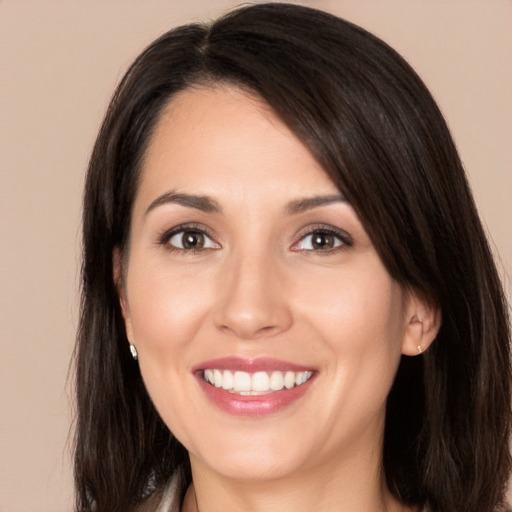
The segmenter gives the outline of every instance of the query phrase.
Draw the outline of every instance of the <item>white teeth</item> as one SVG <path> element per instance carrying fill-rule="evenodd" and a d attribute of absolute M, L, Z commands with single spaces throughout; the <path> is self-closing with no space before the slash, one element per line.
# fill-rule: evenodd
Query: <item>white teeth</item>
<path fill-rule="evenodd" d="M 251 391 L 268 391 L 269 387 L 269 382 L 270 380 L 268 374 L 265 372 L 256 372 L 251 379 Z"/>
<path fill-rule="evenodd" d="M 299 372 L 296 374 L 295 383 L 298 386 L 304 383 L 311 377 L 312 373 L 310 371 L 306 371 L 304 372 Z"/>
<path fill-rule="evenodd" d="M 287 389 L 291 389 L 295 384 L 295 372 L 289 371 L 285 373 L 284 384 Z"/>
<path fill-rule="evenodd" d="M 238 392 L 245 391 L 251 391 L 251 375 L 245 372 L 237 371 L 234 375 L 233 389 Z"/>
<path fill-rule="evenodd" d="M 233 393 L 245 395 L 258 395 L 282 390 L 283 388 L 290 389 L 296 386 L 300 386 L 310 379 L 313 373 L 312 371 L 306 371 L 298 372 L 288 371 L 284 372 L 280 371 L 266 372 L 262 371 L 251 374 L 243 371 L 236 371 L 213 369 L 206 369 L 203 373 L 203 379 L 218 388 L 222 388 Z"/>
<path fill-rule="evenodd" d="M 213 370 L 209 369 L 208 369 L 204 371 L 204 380 L 210 383 L 210 384 L 214 384 Z"/>
<path fill-rule="evenodd" d="M 234 385 L 234 378 L 233 373 L 228 370 L 223 372 L 223 376 L 222 387 L 227 390 L 232 389 Z"/>
<path fill-rule="evenodd" d="M 284 378 L 282 372 L 276 371 L 275 371 L 271 374 L 270 381 L 270 389 L 274 390 L 275 391 L 281 390 L 284 386 Z"/>
<path fill-rule="evenodd" d="M 214 369 L 216 370 L 213 370 L 214 383 L 215 387 L 222 387 L 223 379 L 223 374 L 219 371 L 221 370 Z"/>

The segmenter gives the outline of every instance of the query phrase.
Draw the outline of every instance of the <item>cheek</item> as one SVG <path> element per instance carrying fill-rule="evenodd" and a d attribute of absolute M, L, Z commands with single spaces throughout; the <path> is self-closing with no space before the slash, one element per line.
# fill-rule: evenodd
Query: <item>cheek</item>
<path fill-rule="evenodd" d="M 403 293 L 399 285 L 392 280 L 381 264 L 377 261 L 345 272 L 334 272 L 321 278 L 317 275 L 313 292 L 302 296 L 303 312 L 324 334 L 333 350 L 344 349 L 356 352 L 369 349 L 378 351 L 401 346 L 404 324 L 404 306 Z"/>
<path fill-rule="evenodd" d="M 139 355 L 138 363 L 145 385 L 153 403 L 164 421 L 181 441 L 188 442 L 187 425 L 193 424 L 192 410 L 189 405 L 193 399 L 190 391 L 194 384 L 193 377 L 190 372 L 190 346 L 205 315 L 204 276 L 199 280 L 196 272 L 195 278 L 185 269 L 178 273 L 169 269 L 169 266 L 153 260 L 151 265 L 140 265 L 135 254 L 131 260 L 127 278 L 127 291 L 130 310 L 130 320 L 134 339 Z"/>
<path fill-rule="evenodd" d="M 359 410 L 363 404 L 373 411 L 383 406 L 392 383 L 400 360 L 404 328 L 404 310 L 403 293 L 399 285 L 395 283 L 380 265 L 367 267 L 365 272 L 356 272 L 342 275 L 318 284 L 316 297 L 308 302 L 307 316 L 310 327 L 319 333 L 325 348 L 326 371 L 336 382 L 335 386 L 340 392 L 331 396 L 333 401 L 342 401 L 345 405 L 349 403 Z"/>
<path fill-rule="evenodd" d="M 177 272 L 166 263 L 154 260 L 149 264 L 140 265 L 136 255 L 132 255 L 127 277 L 127 290 L 133 339 L 139 354 L 139 366 L 144 382 L 153 402 L 166 423 L 170 426 L 179 417 L 186 416 L 188 409 L 184 404 L 192 400 L 189 395 L 193 377 L 190 372 L 191 350 L 191 342 L 196 336 L 207 314 L 206 295 L 210 287 L 204 285 L 207 276 L 192 275 L 186 268 Z"/>
<path fill-rule="evenodd" d="M 163 357 L 167 354 L 172 355 L 174 350 L 178 350 L 186 344 L 188 340 L 192 339 L 206 308 L 205 284 L 207 276 L 199 276 L 186 269 L 181 269 L 177 272 L 170 269 L 168 265 L 157 262 L 152 265 L 137 265 L 137 261 L 134 257 L 133 266 L 133 272 L 128 275 L 128 300 L 130 307 L 130 318 L 135 340 L 142 351 L 157 352 L 159 357 Z"/>

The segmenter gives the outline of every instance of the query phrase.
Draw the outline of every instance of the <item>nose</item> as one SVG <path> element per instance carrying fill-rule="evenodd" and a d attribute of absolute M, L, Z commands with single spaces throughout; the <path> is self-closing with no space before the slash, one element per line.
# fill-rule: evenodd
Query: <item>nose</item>
<path fill-rule="evenodd" d="M 293 321 L 289 298 L 286 294 L 286 290 L 281 273 L 276 265 L 269 256 L 253 251 L 249 254 L 243 251 L 224 263 L 225 267 L 219 280 L 219 294 L 214 313 L 214 322 L 216 327 L 222 331 L 234 335 L 240 339 L 249 340 L 265 337 L 272 337 L 289 329 Z"/>

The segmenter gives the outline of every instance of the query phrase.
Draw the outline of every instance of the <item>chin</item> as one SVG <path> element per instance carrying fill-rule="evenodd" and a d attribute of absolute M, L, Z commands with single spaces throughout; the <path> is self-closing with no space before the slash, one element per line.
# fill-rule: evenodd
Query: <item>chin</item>
<path fill-rule="evenodd" d="M 262 482 L 280 479 L 293 474 L 303 468 L 307 459 L 306 454 L 296 448 L 301 444 L 293 443 L 290 439 L 285 442 L 281 439 L 266 440 L 259 436 L 249 436 L 241 442 L 235 442 L 231 439 L 226 440 L 225 443 L 217 442 L 215 450 L 201 450 L 200 455 L 196 456 L 191 453 L 191 460 L 193 468 L 195 463 L 207 466 L 216 473 L 226 478 L 241 481 Z"/>
<path fill-rule="evenodd" d="M 211 469 L 216 473 L 228 479 L 236 481 L 255 482 L 268 482 L 282 479 L 294 474 L 301 465 L 295 464 L 291 461 L 276 460 L 276 457 L 265 458 L 261 456 L 257 458 L 244 456 L 243 458 L 238 458 L 230 456 L 212 464 Z"/>

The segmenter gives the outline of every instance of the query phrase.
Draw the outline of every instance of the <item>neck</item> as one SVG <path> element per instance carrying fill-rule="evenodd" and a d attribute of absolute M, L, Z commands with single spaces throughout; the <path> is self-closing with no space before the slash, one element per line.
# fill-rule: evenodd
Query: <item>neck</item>
<path fill-rule="evenodd" d="M 192 458 L 193 482 L 187 493 L 182 512 L 312 512 L 410 512 L 414 510 L 401 505 L 390 493 L 384 483 L 380 466 L 380 457 L 373 456 L 365 461 L 360 456 L 355 459 L 345 460 L 343 464 L 337 464 L 335 468 L 325 465 L 317 467 L 306 468 L 298 474 L 271 480 L 246 481 L 227 478 L 210 471 Z"/>

